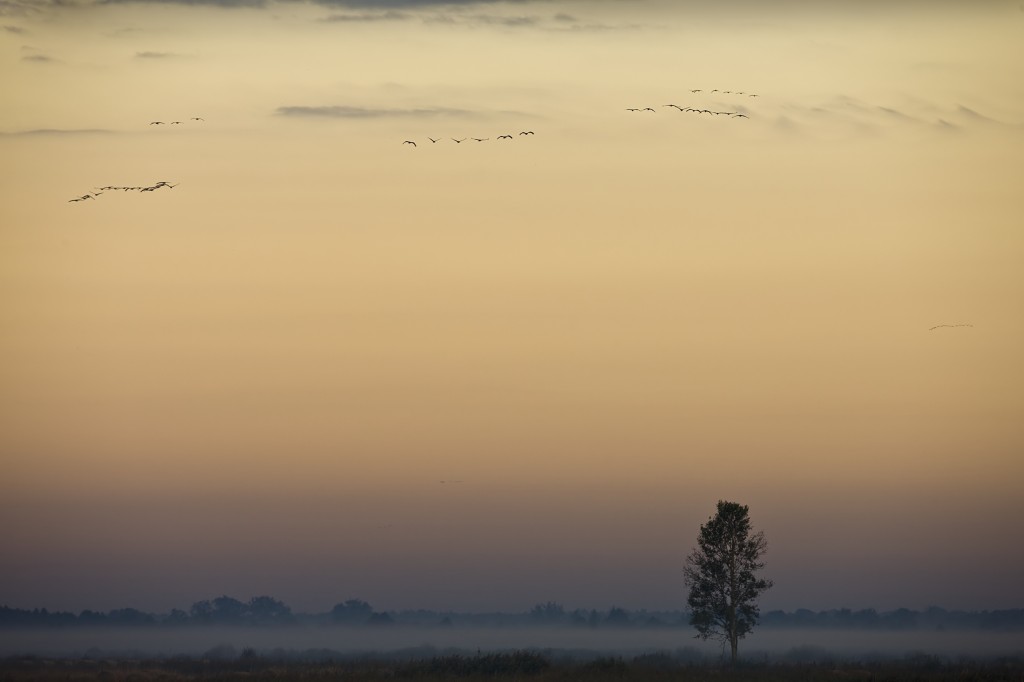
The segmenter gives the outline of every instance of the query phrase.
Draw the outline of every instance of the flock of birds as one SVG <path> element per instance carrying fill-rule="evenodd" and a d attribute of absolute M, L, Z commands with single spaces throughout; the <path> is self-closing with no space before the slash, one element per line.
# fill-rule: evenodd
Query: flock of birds
<path fill-rule="evenodd" d="M 672 107 L 683 113 L 708 114 L 708 115 L 717 116 L 725 115 L 731 118 L 742 118 L 749 119 L 748 115 L 740 111 L 718 111 L 710 109 L 697 107 L 683 106 L 671 103 L 662 105 L 664 107 Z M 716 94 L 746 96 L 750 98 L 760 97 L 760 95 L 753 93 L 748 93 L 741 91 L 736 91 L 712 89 L 707 94 Z M 649 106 L 642 107 L 632 107 L 626 108 L 626 111 L 639 113 L 646 112 L 654 113 L 658 110 Z M 706 92 L 701 89 L 691 89 L 690 93 L 696 94 Z"/>
<path fill-rule="evenodd" d="M 175 188 L 179 183 L 175 184 L 165 181 L 160 181 L 152 185 L 130 186 L 115 186 L 111 185 L 95 188 L 97 191 L 85 194 L 69 200 L 68 203 L 80 202 L 84 201 L 93 200 L 108 191 L 128 191 L 151 192 L 163 188 Z M 184 121 L 169 121 L 171 122 L 157 121 L 151 121 L 148 125 L 183 125 Z M 206 120 L 203 117 L 193 116 L 189 120 L 195 122 L 202 122 Z"/>
<path fill-rule="evenodd" d="M 688 107 L 684 107 L 674 104 L 666 104 L 665 107 L 673 107 L 682 112 L 702 114 L 721 115 L 727 115 L 733 118 L 749 118 L 749 116 L 740 112 L 720 111 L 715 111 L 707 109 L 701 109 Z M 626 110 L 632 112 L 655 112 L 656 110 L 650 107 L 642 108 L 627 108 Z"/>
<path fill-rule="evenodd" d="M 151 121 L 148 125 L 184 125 L 185 121 L 172 121 L 168 122 L 160 121 Z M 200 117 L 192 117 L 188 120 L 196 122 L 201 122 L 206 120 Z"/>
<path fill-rule="evenodd" d="M 68 200 L 69 203 L 90 200 L 94 200 L 99 196 L 108 191 L 128 191 L 151 192 L 163 188 L 173 188 L 181 183 L 172 184 L 166 181 L 160 181 L 152 185 L 146 186 L 114 186 L 110 185 L 96 188 L 98 191 L 88 193 L 72 199 Z"/>
<path fill-rule="evenodd" d="M 460 144 L 468 140 L 472 140 L 478 142 L 482 142 L 490 140 L 492 138 L 463 137 L 465 138 L 448 138 L 452 141 Z M 512 134 L 497 135 L 496 140 L 506 139 L 511 140 L 515 139 Z M 408 139 L 403 141 L 403 145 L 407 144 L 417 148 L 418 144 L 414 141 Z M 445 138 L 433 138 L 428 136 L 427 139 L 434 145 Z M 535 135 L 535 131 L 523 131 L 519 132 L 519 136 Z"/>
<path fill-rule="evenodd" d="M 181 183 L 171 183 L 165 180 L 161 180 L 153 184 L 132 186 L 111 184 L 95 188 L 96 190 L 76 198 L 67 200 L 70 203 L 92 201 L 107 191 L 155 191 L 165 187 L 172 189 Z M 725 116 L 736 119 L 747 119 L 751 118 L 740 112 L 721 112 L 669 103 L 662 106 L 671 106 L 683 114 L 707 114 L 713 116 Z M 760 97 L 757 93 L 742 92 L 737 90 L 715 90 L 708 91 L 709 94 L 727 94 L 752 97 Z M 468 140 L 485 143 L 490 137 L 450 137 L 452 141 L 459 144 Z M 645 112 L 656 113 L 652 106 L 637 106 L 637 108 L 626 108 L 628 112 L 641 113 Z M 930 332 L 940 329 L 953 329 L 959 327 L 974 327 L 974 325 L 958 324 L 956 325 L 939 325 L 929 328 Z M 150 126 L 175 125 L 184 125 L 184 121 L 151 121 Z M 496 139 L 516 139 L 511 133 L 497 135 Z M 427 138 L 433 145 L 445 138 L 428 136 Z M 415 147 L 419 146 L 414 139 L 402 140 L 402 144 L 410 144 Z M 537 134 L 531 130 L 521 130 L 519 136 L 532 135 Z M 201 117 L 195 116 L 187 120 L 201 123 L 206 120 Z M 689 91 L 693 94 L 705 92 L 701 89 L 695 88 Z M 463 481 L 450 481 L 458 483 Z"/>

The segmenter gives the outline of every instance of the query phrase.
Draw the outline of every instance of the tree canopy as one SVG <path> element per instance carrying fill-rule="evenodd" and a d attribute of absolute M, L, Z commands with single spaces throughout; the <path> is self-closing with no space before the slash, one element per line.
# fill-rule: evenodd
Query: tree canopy
<path fill-rule="evenodd" d="M 757 577 L 756 572 L 764 567 L 761 557 L 767 549 L 767 543 L 762 532 L 752 532 L 748 507 L 734 502 L 718 501 L 717 513 L 701 526 L 696 547 L 687 558 L 684 574 L 689 590 L 687 603 L 691 611 L 690 623 L 696 628 L 700 639 L 717 638 L 730 643 L 732 661 L 737 661 L 739 640 L 752 630 L 760 614 L 755 599 L 773 584 L 771 580 Z"/>

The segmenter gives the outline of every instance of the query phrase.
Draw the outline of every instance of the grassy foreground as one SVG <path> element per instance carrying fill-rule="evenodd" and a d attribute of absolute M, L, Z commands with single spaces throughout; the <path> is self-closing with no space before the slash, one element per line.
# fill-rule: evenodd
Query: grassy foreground
<path fill-rule="evenodd" d="M 523 680 L 529 682 L 648 682 L 700 681 L 713 682 L 854 681 L 931 682 L 1024 682 L 1024 661 L 1017 659 L 994 661 L 944 661 L 928 656 L 895 661 L 824 663 L 746 663 L 736 666 L 683 662 L 666 655 L 648 655 L 631 659 L 601 658 L 584 662 L 554 661 L 549 657 L 531 651 L 468 656 L 456 655 L 410 661 L 354 660 L 305 662 L 286 661 L 250 656 L 228 661 L 182 658 L 151 660 L 107 659 L 53 659 L 22 657 L 0 660 L 0 682 L 37 682 L 55 680 L 66 682 L 168 682 L 209 681 L 270 682 L 340 680 L 355 682 L 394 680 L 469 682 Z"/>

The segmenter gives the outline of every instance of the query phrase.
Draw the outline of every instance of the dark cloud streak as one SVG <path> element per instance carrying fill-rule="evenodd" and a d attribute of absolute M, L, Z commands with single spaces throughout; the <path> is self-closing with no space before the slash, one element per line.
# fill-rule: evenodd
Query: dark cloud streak
<path fill-rule="evenodd" d="M 286 106 L 278 107 L 275 114 L 288 117 L 338 118 L 353 119 L 368 119 L 398 117 L 420 117 L 429 118 L 443 116 L 465 117 L 473 114 L 468 110 L 440 107 L 413 109 L 378 109 L 359 107 L 336 105 L 334 106 Z"/>
<path fill-rule="evenodd" d="M 324 22 L 332 23 L 336 22 L 341 23 L 364 23 L 387 21 L 404 21 L 410 19 L 412 15 L 394 10 L 391 10 L 381 13 L 339 14 L 331 15 L 320 20 Z"/>
<path fill-rule="evenodd" d="M 7 136 L 62 136 L 85 135 L 101 135 L 114 134 L 114 131 L 107 129 L 62 129 L 42 128 L 22 131 L 6 132 L 0 133 L 0 135 Z"/>

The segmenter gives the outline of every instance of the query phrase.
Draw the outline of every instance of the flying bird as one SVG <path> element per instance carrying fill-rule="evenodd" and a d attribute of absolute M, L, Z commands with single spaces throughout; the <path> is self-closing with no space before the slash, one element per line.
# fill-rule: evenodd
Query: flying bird
<path fill-rule="evenodd" d="M 475 138 L 475 137 L 471 139 L 473 139 L 476 141 L 480 142 L 485 141 L 491 139 L 489 138 Z"/>
<path fill-rule="evenodd" d="M 196 121 L 203 121 L 206 120 L 200 117 L 193 117 L 189 120 Z"/>
<path fill-rule="evenodd" d="M 737 117 L 744 118 L 748 118 L 750 117 L 746 115 L 741 113 L 736 113 L 731 115 L 735 118 Z"/>
<path fill-rule="evenodd" d="M 439 142 L 440 138 L 435 139 L 428 136 L 428 139 L 433 143 Z"/>
<path fill-rule="evenodd" d="M 694 89 L 689 92 L 694 93 L 698 93 L 703 91 L 700 89 Z"/>
<path fill-rule="evenodd" d="M 154 121 L 149 124 L 151 125 L 161 125 L 165 123 L 161 121 L 160 121 Z"/>
<path fill-rule="evenodd" d="M 460 143 L 466 140 L 467 138 L 460 139 L 452 138 L 451 139 L 457 143 Z"/>
<path fill-rule="evenodd" d="M 405 144 L 410 144 L 414 146 L 415 147 L 417 146 L 415 142 L 414 141 L 406 140 L 402 143 Z"/>
<path fill-rule="evenodd" d="M 534 131 L 522 131 L 518 134 L 521 135 L 533 135 L 535 134 Z"/>
<path fill-rule="evenodd" d="M 975 325 L 969 324 L 940 324 L 930 328 L 929 331 L 934 330 L 940 328 L 946 328 L 967 327 L 972 327 Z"/>
<path fill-rule="evenodd" d="M 508 134 L 504 134 L 506 135 L 500 135 L 496 138 L 498 139 L 513 139 L 513 136 Z"/>

